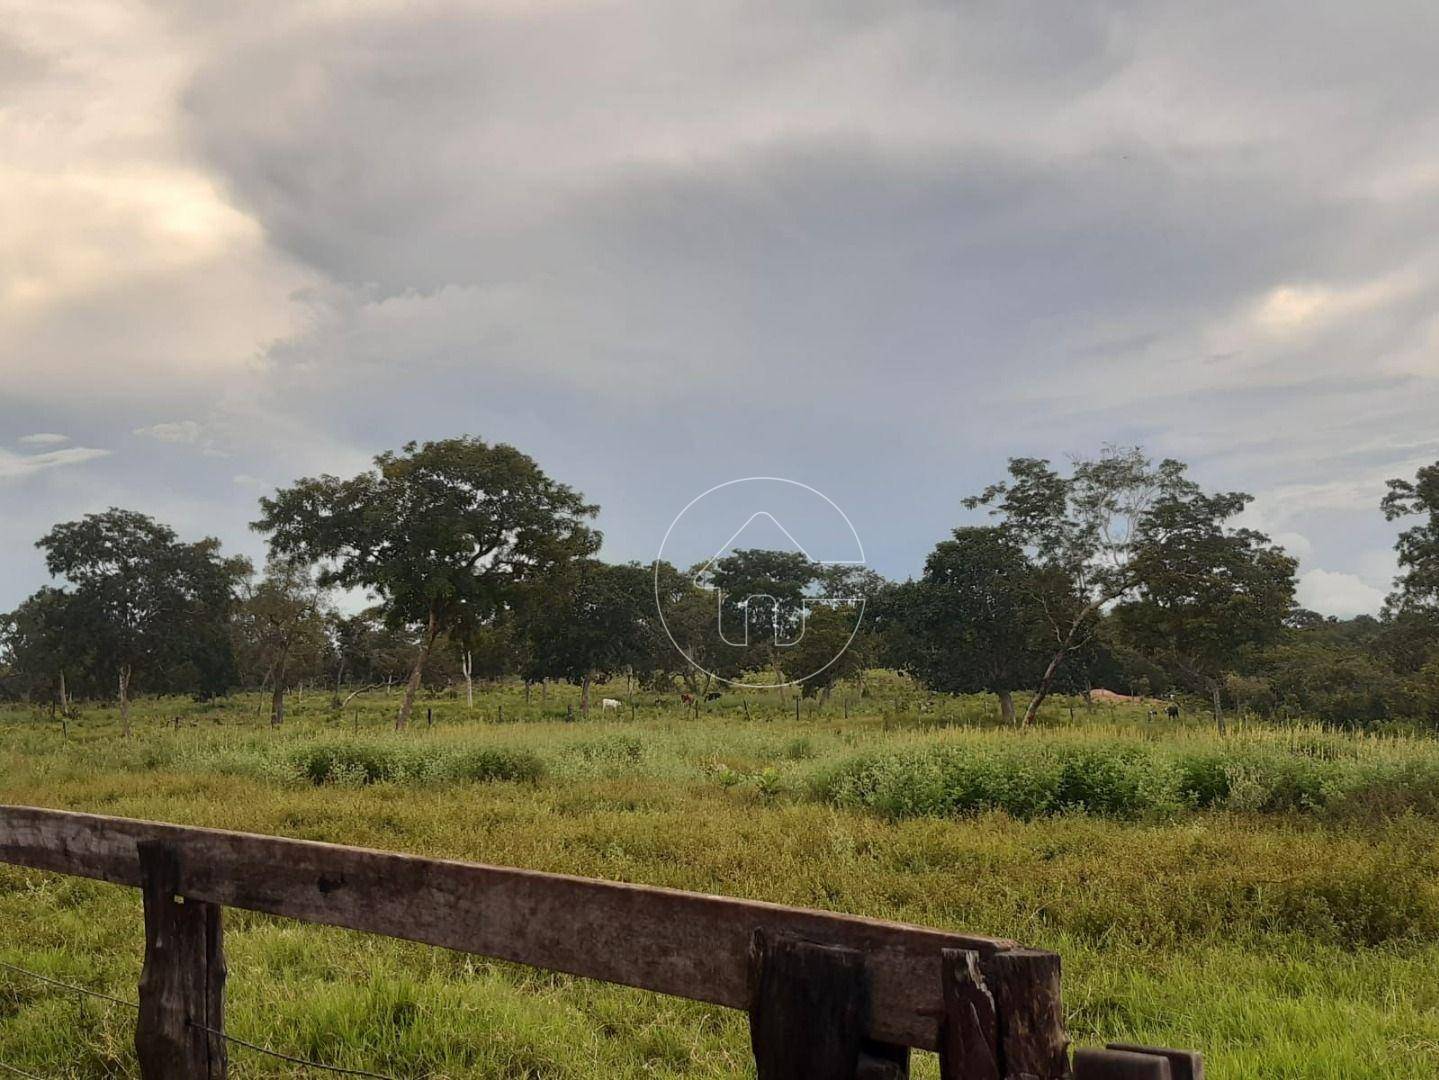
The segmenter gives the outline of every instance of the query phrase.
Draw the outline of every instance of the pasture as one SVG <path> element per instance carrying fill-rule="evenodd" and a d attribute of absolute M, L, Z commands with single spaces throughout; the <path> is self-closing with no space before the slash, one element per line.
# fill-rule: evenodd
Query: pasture
<path fill-rule="evenodd" d="M 28 707 L 0 708 L 0 800 L 348 843 L 827 908 L 1019 939 L 1063 954 L 1069 1031 L 1078 1043 L 1117 1039 L 1202 1049 L 1214 1078 L 1431 1076 L 1439 1050 L 1439 745 L 1419 736 L 1370 736 L 1242 725 L 1221 741 L 1201 715 L 1152 722 L 1140 707 L 1049 705 L 1032 731 L 995 728 L 992 699 L 930 699 L 877 672 L 865 699 L 842 687 L 824 707 L 757 694 L 685 706 L 610 684 L 582 720 L 568 686 L 526 696 L 515 686 L 423 701 L 407 732 L 389 730 L 397 696 L 359 696 L 337 713 L 322 692 L 291 698 L 285 726 L 272 730 L 255 694 L 203 705 L 176 698 L 136 703 L 134 738 L 121 739 L 112 713 L 92 706 L 66 725 Z M 227 911 L 230 1032 L 291 1053 L 398 1077 L 733 1077 L 750 1070 L 747 1027 L 739 1014 L 389 940 Z M 0 960 L 132 1000 L 140 956 L 140 901 L 135 891 L 0 866 Z M 135 1076 L 132 1012 L 0 969 L 0 1060 L 39 1076 Z M 238 1049 L 231 1056 L 235 1075 L 297 1075 L 311 1071 Z M 935 1065 L 921 1055 L 914 1074 L 932 1078 Z"/>

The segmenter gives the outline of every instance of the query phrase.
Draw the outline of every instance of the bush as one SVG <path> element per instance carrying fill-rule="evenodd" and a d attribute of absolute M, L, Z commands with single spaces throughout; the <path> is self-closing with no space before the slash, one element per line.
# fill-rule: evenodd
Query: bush
<path fill-rule="evenodd" d="M 524 751 L 488 748 L 462 750 L 436 747 L 421 748 L 376 743 L 349 742 L 309 744 L 290 751 L 288 765 L 297 776 L 314 784 L 366 785 L 384 782 L 413 783 L 514 780 L 535 781 L 543 774 L 543 763 L 534 755 Z"/>
<path fill-rule="evenodd" d="M 813 778 L 812 795 L 837 805 L 865 808 L 888 817 L 951 816 L 999 809 L 1021 820 L 1064 811 L 1117 818 L 1166 815 L 1180 808 L 1227 810 L 1246 813 L 1326 813 L 1333 816 L 1392 816 L 1409 812 L 1439 815 L 1439 762 L 1428 758 L 1362 758 L 1337 751 L 1322 740 L 1234 743 L 1200 751 L 1178 751 L 1153 744 L 1089 741 L 943 745 L 877 752 L 849 759 Z"/>

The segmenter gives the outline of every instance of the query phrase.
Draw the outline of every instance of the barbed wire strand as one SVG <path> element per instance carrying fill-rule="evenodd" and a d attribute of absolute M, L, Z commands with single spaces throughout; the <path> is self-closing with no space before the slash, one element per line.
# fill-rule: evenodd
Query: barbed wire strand
<path fill-rule="evenodd" d="M 341 1074 L 366 1077 L 376 1080 L 396 1080 L 388 1075 L 364 1070 L 331 1065 L 321 1062 L 286 1054 L 191 1020 L 186 1020 L 189 1025 L 248 1049 L 296 1064 Z M 137 1003 L 51 977 L 1 960 L 0 967 L 60 988 L 138 1010 L 141 1006 Z M 1 1062 L 0 1066 L 32 1080 L 41 1080 Z"/>
<path fill-rule="evenodd" d="M 10 1073 L 12 1073 L 28 1080 L 43 1080 L 35 1074 L 30 1073 L 18 1068 L 3 1061 L 0 1061 L 0 1068 Z"/>
<path fill-rule="evenodd" d="M 0 961 L 0 967 L 32 978 L 51 985 L 100 999 L 115 1004 L 124 1005 L 137 1010 L 141 1007 L 138 1003 L 116 997 L 81 986 L 63 981 L 4 961 Z"/>
<path fill-rule="evenodd" d="M 374 1078 L 374 1080 L 396 1080 L 390 1076 L 365 1070 L 332 1065 L 283 1053 L 243 1039 L 192 1020 L 187 1020 L 189 1025 L 222 1038 L 228 1042 L 293 1063 L 342 1074 Z"/>

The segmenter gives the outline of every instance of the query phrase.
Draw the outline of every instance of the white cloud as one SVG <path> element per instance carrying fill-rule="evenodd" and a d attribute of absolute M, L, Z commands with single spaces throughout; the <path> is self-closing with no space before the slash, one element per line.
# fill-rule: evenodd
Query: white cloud
<path fill-rule="evenodd" d="M 61 445 L 70 441 L 69 437 L 63 434 L 43 432 L 31 434 L 20 437 L 17 441 L 20 445 L 33 446 L 50 446 Z"/>
<path fill-rule="evenodd" d="M 83 447 L 74 447 L 60 450 L 28 455 L 18 455 L 0 448 L 0 480 L 21 479 L 47 470 L 80 464 L 110 455 L 113 451 Z"/>
<path fill-rule="evenodd" d="M 1333 615 L 1344 618 L 1360 614 L 1378 614 L 1385 598 L 1385 592 L 1368 584 L 1356 575 L 1312 568 L 1299 576 L 1296 594 L 1297 601 L 1302 606 L 1326 615 Z"/>
<path fill-rule="evenodd" d="M 152 438 L 162 442 L 193 445 L 198 442 L 203 431 L 202 425 L 192 420 L 165 422 L 145 427 L 134 429 L 133 434 Z"/>

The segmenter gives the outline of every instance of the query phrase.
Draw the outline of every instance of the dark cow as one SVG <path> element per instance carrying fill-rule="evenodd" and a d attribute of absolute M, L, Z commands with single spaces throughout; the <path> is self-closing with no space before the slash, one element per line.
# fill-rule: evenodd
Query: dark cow
<path fill-rule="evenodd" d="M 723 695 L 719 692 L 710 692 L 705 695 L 706 702 L 719 700 Z"/>
<path fill-rule="evenodd" d="M 1177 703 L 1170 703 L 1166 708 L 1166 716 L 1172 720 L 1178 719 L 1180 715 L 1180 709 Z"/>

